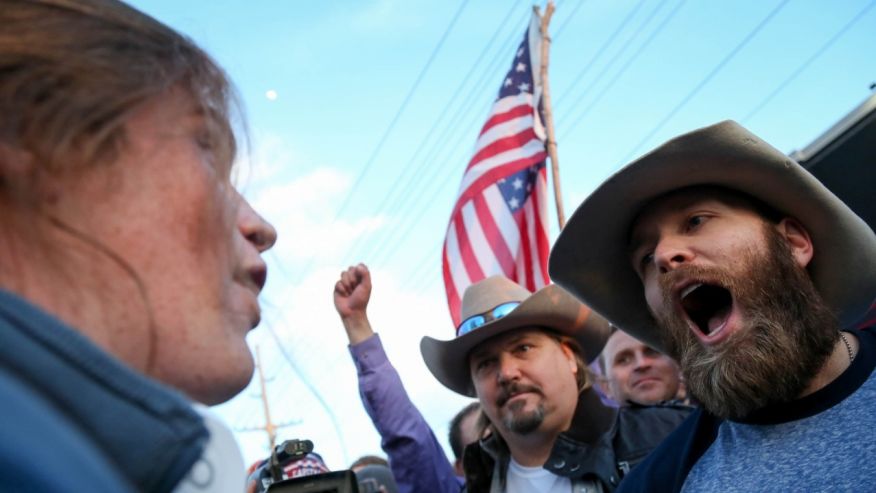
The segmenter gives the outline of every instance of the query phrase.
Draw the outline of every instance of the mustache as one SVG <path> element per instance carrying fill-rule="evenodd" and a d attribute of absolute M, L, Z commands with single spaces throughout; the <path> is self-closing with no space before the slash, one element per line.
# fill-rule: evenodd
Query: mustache
<path fill-rule="evenodd" d="M 515 395 L 522 393 L 529 392 L 543 395 L 542 389 L 536 385 L 515 383 L 517 382 L 513 382 L 503 385 L 497 400 L 498 407 L 501 407 Z"/>
<path fill-rule="evenodd" d="M 737 283 L 725 269 L 714 266 L 709 267 L 694 265 L 683 265 L 677 267 L 673 270 L 662 275 L 658 280 L 660 292 L 667 307 L 671 307 L 674 303 L 673 290 L 677 283 L 685 279 L 691 279 L 708 284 L 720 286 L 732 292 L 736 287 Z"/>

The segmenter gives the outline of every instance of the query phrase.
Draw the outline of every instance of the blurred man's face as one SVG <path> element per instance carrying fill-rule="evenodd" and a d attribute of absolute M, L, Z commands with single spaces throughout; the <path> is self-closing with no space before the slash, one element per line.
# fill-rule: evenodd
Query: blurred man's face
<path fill-rule="evenodd" d="M 624 332 L 619 330 L 613 333 L 607 342 L 602 354 L 605 362 L 609 391 L 613 399 L 622 405 L 633 403 L 644 405 L 650 405 L 676 398 L 680 385 L 680 375 L 678 366 L 671 358 L 648 346 Z"/>
<path fill-rule="evenodd" d="M 573 350 L 540 329 L 521 329 L 494 337 L 478 345 L 469 356 L 470 372 L 475 389 L 483 410 L 501 435 L 507 439 L 510 434 L 526 435 L 534 432 L 557 433 L 568 427 L 577 404 L 577 365 Z"/>
<path fill-rule="evenodd" d="M 479 420 L 482 411 L 478 407 L 465 415 L 459 422 L 460 435 L 460 439 L 463 449 L 470 444 L 476 442 L 480 439 L 479 426 Z M 465 476 L 463 465 L 463 453 L 454 461 L 454 470 L 458 476 Z"/>
<path fill-rule="evenodd" d="M 836 321 L 821 299 L 805 269 L 812 256 L 813 246 L 804 228 L 793 219 L 786 218 L 776 224 L 765 221 L 747 199 L 733 193 L 714 189 L 696 189 L 671 194 L 648 205 L 633 224 L 629 251 L 632 264 L 642 281 L 648 306 L 657 321 L 665 347 L 680 362 L 689 391 L 710 411 L 721 417 L 740 418 L 772 402 L 786 402 L 798 397 L 824 362 L 838 336 Z"/>

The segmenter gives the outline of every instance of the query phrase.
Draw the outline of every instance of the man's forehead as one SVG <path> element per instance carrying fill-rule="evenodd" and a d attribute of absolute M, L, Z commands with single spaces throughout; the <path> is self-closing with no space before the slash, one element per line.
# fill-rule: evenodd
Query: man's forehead
<path fill-rule="evenodd" d="M 539 337 L 548 335 L 547 331 L 538 327 L 522 327 L 517 329 L 499 334 L 488 339 L 480 343 L 471 350 L 470 357 L 476 357 L 499 349 L 506 345 L 512 344 L 528 337 Z"/>
<path fill-rule="evenodd" d="M 665 216 L 683 211 L 705 202 L 715 202 L 726 206 L 751 210 L 756 210 L 753 199 L 740 192 L 717 186 L 694 186 L 672 191 L 653 199 L 642 206 L 630 224 L 628 236 L 628 246 L 633 246 L 640 242 L 649 229 L 655 227 L 660 219 Z"/>
<path fill-rule="evenodd" d="M 619 352 L 622 350 L 633 348 L 644 345 L 645 344 L 624 332 L 620 330 L 616 330 L 609 338 L 603 351 L 607 355 Z"/>

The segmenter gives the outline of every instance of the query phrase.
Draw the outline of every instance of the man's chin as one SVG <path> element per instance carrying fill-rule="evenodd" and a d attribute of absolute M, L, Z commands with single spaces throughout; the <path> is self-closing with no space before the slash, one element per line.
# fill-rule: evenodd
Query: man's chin
<path fill-rule="evenodd" d="M 534 432 L 540 427 L 544 420 L 544 410 L 540 406 L 535 409 L 529 410 L 520 409 L 516 410 L 510 409 L 508 414 L 506 414 L 503 420 L 506 429 L 514 433 L 523 435 Z"/>

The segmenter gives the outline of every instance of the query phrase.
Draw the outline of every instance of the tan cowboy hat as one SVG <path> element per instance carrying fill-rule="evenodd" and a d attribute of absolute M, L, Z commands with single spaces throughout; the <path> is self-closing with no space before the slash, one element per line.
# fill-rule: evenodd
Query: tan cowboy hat
<path fill-rule="evenodd" d="M 560 234 L 550 255 L 549 272 L 552 280 L 602 314 L 613 324 L 654 347 L 662 347 L 644 297 L 642 283 L 632 269 L 627 250 L 631 223 L 647 203 L 669 192 L 690 186 L 715 185 L 742 192 L 800 221 L 808 231 L 814 245 L 814 255 L 808 269 L 817 289 L 845 327 L 854 324 L 866 311 L 876 296 L 876 236 L 871 228 L 813 176 L 790 158 L 733 121 L 725 121 L 675 138 L 625 167 L 607 180 L 580 205 Z"/>
<path fill-rule="evenodd" d="M 468 396 L 475 397 L 470 375 L 468 359 L 469 352 L 480 343 L 496 335 L 520 328 L 529 327 L 545 328 L 574 337 L 580 344 L 588 364 L 599 355 L 609 335 L 609 324 L 600 316 L 578 301 L 559 286 L 549 285 L 532 294 L 516 283 L 502 276 L 493 276 L 467 287 L 463 296 L 461 311 L 462 321 L 479 314 L 484 314 L 505 303 L 516 302 L 521 303 L 505 316 L 493 320 L 449 341 L 440 341 L 427 336 L 423 337 L 420 344 L 421 353 L 429 370 L 444 385 L 455 392 Z"/>

